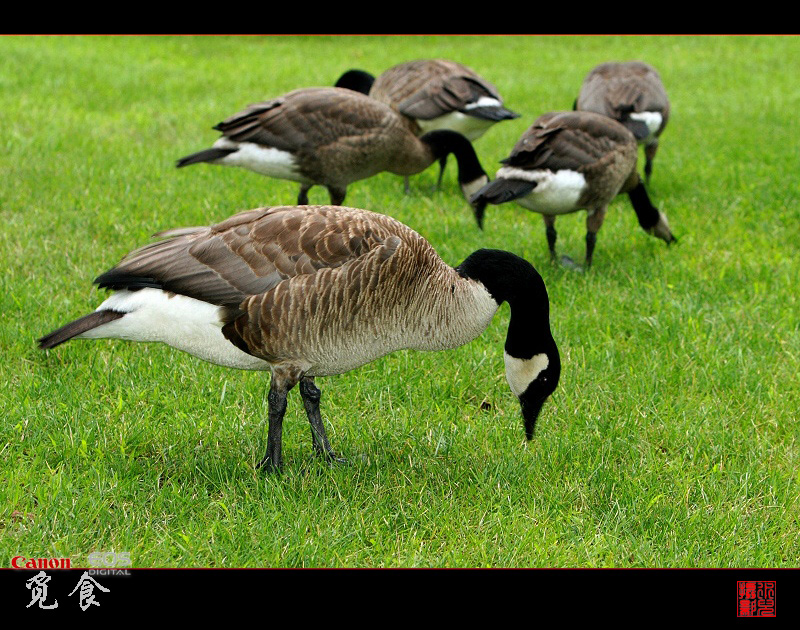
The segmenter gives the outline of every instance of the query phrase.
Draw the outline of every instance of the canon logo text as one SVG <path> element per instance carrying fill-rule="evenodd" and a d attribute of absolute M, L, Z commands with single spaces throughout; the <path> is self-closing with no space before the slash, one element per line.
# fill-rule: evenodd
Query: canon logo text
<path fill-rule="evenodd" d="M 71 560 L 68 558 L 28 558 L 21 556 L 14 556 L 11 562 L 13 568 L 22 569 L 67 569 L 71 568 Z"/>

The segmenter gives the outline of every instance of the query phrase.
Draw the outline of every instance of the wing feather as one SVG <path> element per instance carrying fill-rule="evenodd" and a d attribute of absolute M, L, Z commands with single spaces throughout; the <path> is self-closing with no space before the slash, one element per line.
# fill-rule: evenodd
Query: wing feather
<path fill-rule="evenodd" d="M 101 287 L 117 289 L 153 286 L 222 306 L 236 307 L 249 297 L 268 292 L 285 280 L 303 275 L 312 275 L 323 269 L 335 269 L 380 247 L 397 235 L 401 237 L 408 228 L 388 217 L 354 209 L 326 206 L 286 206 L 247 211 L 211 227 L 173 230 L 166 232 L 167 238 L 134 250 L 115 267 L 97 278 L 95 282 Z"/>
<path fill-rule="evenodd" d="M 370 96 L 393 106 L 400 112 L 413 118 L 428 120 L 456 111 L 462 111 L 467 106 L 485 95 L 503 102 L 495 86 L 482 78 L 469 68 L 455 62 L 440 60 L 426 60 L 405 63 L 391 68 L 377 77 L 370 92 Z"/>
<path fill-rule="evenodd" d="M 588 112 L 553 112 L 539 117 L 523 135 L 512 150 L 511 155 L 501 162 L 507 165 L 531 170 L 540 169 L 547 169 L 555 171 L 566 169 L 581 172 L 593 167 L 620 143 L 636 143 L 633 135 L 619 123 L 601 115 Z"/>
<path fill-rule="evenodd" d="M 377 127 L 390 125 L 391 112 L 365 95 L 341 88 L 306 88 L 290 92 L 278 98 L 249 106 L 240 112 L 217 124 L 214 128 L 231 140 L 237 142 L 251 142 L 295 153 L 310 145 L 316 148 L 349 137 L 361 137 L 366 132 Z"/>

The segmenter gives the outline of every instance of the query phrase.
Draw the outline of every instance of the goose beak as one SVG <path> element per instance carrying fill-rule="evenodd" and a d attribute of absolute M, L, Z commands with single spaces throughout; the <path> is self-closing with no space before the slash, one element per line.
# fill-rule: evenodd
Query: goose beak
<path fill-rule="evenodd" d="M 479 193 L 490 181 L 487 175 L 485 173 L 470 182 L 465 182 L 461 183 L 462 194 L 476 213 L 477 220 L 478 205 L 482 203 L 481 214 L 481 219 L 477 221 L 482 230 L 482 217 L 486 202 L 479 199 Z"/>
<path fill-rule="evenodd" d="M 475 218 L 477 222 L 479 229 L 483 230 L 483 223 L 485 211 L 487 205 L 486 201 L 480 198 L 476 199 L 477 195 L 475 195 L 470 201 L 473 209 Z"/>
<path fill-rule="evenodd" d="M 668 246 L 672 243 L 677 241 L 670 229 L 666 216 L 663 212 L 659 212 L 659 220 L 650 230 L 651 234 L 665 241 Z"/>
<path fill-rule="evenodd" d="M 668 246 L 677 241 L 677 239 L 671 232 L 668 228 L 664 229 L 660 229 L 658 225 L 649 232 L 654 236 L 655 236 L 663 240 L 666 244 Z"/>
<path fill-rule="evenodd" d="M 522 396 L 520 399 L 524 425 L 525 435 L 528 441 L 532 440 L 534 433 L 535 425 L 546 398 L 542 399 L 532 399 Z"/>

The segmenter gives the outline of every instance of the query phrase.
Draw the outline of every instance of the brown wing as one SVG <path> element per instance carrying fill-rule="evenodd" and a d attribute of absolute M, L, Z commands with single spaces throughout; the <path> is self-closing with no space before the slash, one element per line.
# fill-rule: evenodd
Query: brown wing
<path fill-rule="evenodd" d="M 610 118 L 589 112 L 552 112 L 539 117 L 522 136 L 513 149 L 510 156 L 503 161 L 504 164 L 530 170 L 541 169 L 557 170 L 566 169 L 583 172 L 591 168 L 621 144 L 630 144 L 635 148 L 635 139 L 631 133 L 620 124 Z"/>
<path fill-rule="evenodd" d="M 362 94 L 341 88 L 307 88 L 296 90 L 276 99 L 251 105 L 213 127 L 235 142 L 251 142 L 295 153 L 302 150 L 314 148 L 349 137 L 358 138 L 370 130 L 390 125 L 393 115 L 391 111 Z"/>
<path fill-rule="evenodd" d="M 313 363 L 324 360 L 327 353 L 338 347 L 336 353 L 349 354 L 353 352 L 352 344 L 362 342 L 353 332 L 352 327 L 358 321 L 357 330 L 377 339 L 401 318 L 390 313 L 402 308 L 402 300 L 395 300 L 383 305 L 390 314 L 374 307 L 382 301 L 376 296 L 395 286 L 395 282 L 386 282 L 389 275 L 398 283 L 396 262 L 402 255 L 395 255 L 402 242 L 398 236 L 389 236 L 382 243 L 357 257 L 349 258 L 344 264 L 322 268 L 316 273 L 293 276 L 266 292 L 251 296 L 229 315 L 230 322 L 222 331 L 230 341 L 245 351 L 269 361 L 304 360 Z"/>
<path fill-rule="evenodd" d="M 236 307 L 249 297 L 270 291 L 284 280 L 305 274 L 314 274 L 321 269 L 337 268 L 380 247 L 393 236 L 407 236 L 411 230 L 390 218 L 365 211 L 331 206 L 289 206 L 257 209 L 243 212 L 211 227 L 181 229 L 159 234 L 166 239 L 132 251 L 114 268 L 98 277 L 95 282 L 102 288 L 120 289 L 125 288 L 155 287 L 223 306 Z"/>
<path fill-rule="evenodd" d="M 427 60 L 404 63 L 391 68 L 377 77 L 370 92 L 371 97 L 391 105 L 407 116 L 427 120 L 441 116 L 454 111 L 459 111 L 482 96 L 489 96 L 502 102 L 496 88 L 469 68 L 455 62 L 439 60 Z"/>

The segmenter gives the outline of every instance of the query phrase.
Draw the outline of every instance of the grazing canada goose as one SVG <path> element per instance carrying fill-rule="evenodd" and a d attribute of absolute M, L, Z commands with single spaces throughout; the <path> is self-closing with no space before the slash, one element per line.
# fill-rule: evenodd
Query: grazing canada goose
<path fill-rule="evenodd" d="M 471 141 L 476 140 L 497 122 L 518 118 L 519 114 L 504 107 L 503 100 L 495 87 L 468 67 L 456 62 L 444 60 L 419 60 L 395 65 L 376 77 L 362 70 L 349 70 L 340 77 L 335 85 L 361 92 L 392 107 L 404 116 L 412 130 L 418 135 L 437 129 L 448 129 L 459 132 Z M 446 154 L 440 161 L 439 185 L 446 165 Z"/>
<path fill-rule="evenodd" d="M 437 129 L 449 129 L 457 131 L 472 141 L 480 137 L 494 124 L 500 121 L 518 118 L 518 114 L 504 107 L 503 101 L 496 87 L 463 64 L 444 60 L 419 60 L 398 64 L 388 69 L 376 78 L 363 70 L 350 70 L 342 75 L 335 85 L 358 91 L 393 107 L 411 121 L 418 134 Z"/>
<path fill-rule="evenodd" d="M 644 145 L 646 160 L 644 170 L 648 183 L 652 172 L 653 161 L 658 148 L 659 138 L 667 124 L 670 113 L 670 103 L 659 74 L 651 65 L 640 61 L 610 62 L 599 64 L 586 76 L 575 104 L 575 109 L 603 114 L 620 122 L 634 134 L 638 142 Z"/>
<path fill-rule="evenodd" d="M 349 89 L 324 87 L 299 89 L 272 100 L 252 105 L 215 126 L 223 135 L 208 149 L 181 158 L 177 163 L 178 168 L 201 162 L 242 167 L 268 176 L 300 182 L 298 204 L 308 204 L 308 191 L 315 184 L 327 186 L 331 204 L 342 205 L 348 184 L 386 171 L 401 175 L 417 174 L 451 153 L 455 155 L 459 168 L 459 182 L 466 198 L 488 181 L 472 146 L 463 135 L 450 131 L 434 131 L 418 137 L 410 131 L 401 116 L 384 104 Z"/>
<path fill-rule="evenodd" d="M 248 210 L 211 227 L 179 229 L 161 233 L 161 240 L 131 252 L 117 266 L 99 276 L 94 282 L 115 292 L 93 312 L 39 339 L 40 348 L 52 348 L 72 338 L 108 338 L 163 342 L 205 360 L 231 368 L 272 371 L 268 400 L 268 437 L 266 454 L 259 465 L 281 467 L 281 429 L 287 394 L 297 383 L 310 422 L 315 454 L 335 460 L 319 412 L 320 392 L 314 382 L 315 377 L 347 372 L 398 349 L 442 350 L 463 345 L 483 333 L 502 301 L 510 303 L 511 315 L 504 352 L 508 384 L 520 401 L 526 437 L 531 440 L 540 409 L 560 381 L 560 356 L 550 330 L 548 293 L 541 277 L 530 263 L 509 252 L 478 249 L 455 269 L 447 265 L 424 238 L 395 219 L 363 210 L 334 206 L 286 206 Z"/>
<path fill-rule="evenodd" d="M 543 214 L 551 257 L 555 259 L 556 230 L 554 226 L 557 215 L 587 209 L 586 266 L 590 266 L 598 232 L 604 220 L 608 205 L 617 194 L 627 191 L 642 229 L 670 243 L 676 239 L 670 231 L 666 216 L 653 206 L 636 169 L 637 145 L 633 134 L 615 120 L 590 112 L 550 112 L 540 116 L 522 136 L 497 172 L 496 179 L 485 186 L 471 198 L 478 224 L 482 228 L 486 204 L 498 204 L 513 200 L 528 209 Z M 571 265 L 571 261 L 565 257 L 565 263 Z"/>

